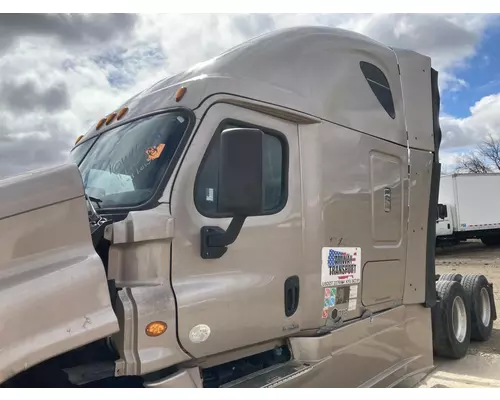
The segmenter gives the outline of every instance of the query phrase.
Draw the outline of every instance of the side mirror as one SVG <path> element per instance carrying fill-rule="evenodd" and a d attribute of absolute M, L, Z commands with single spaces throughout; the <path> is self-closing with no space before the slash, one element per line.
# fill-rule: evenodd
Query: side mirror
<path fill-rule="evenodd" d="M 261 214 L 264 206 L 263 167 L 263 138 L 264 134 L 260 129 L 240 128 L 232 128 L 222 131 L 220 139 L 218 189 L 218 198 L 217 209 L 220 213 L 232 215 L 233 219 L 226 231 L 218 227 L 205 226 L 201 228 L 201 257 L 205 259 L 212 259 L 219 258 L 227 252 L 227 247 L 236 240 L 247 217 Z"/>
<path fill-rule="evenodd" d="M 264 200 L 263 177 L 263 132 L 258 129 L 232 128 L 221 132 L 220 147 L 218 197 L 217 210 L 221 213 L 247 217 L 262 214 Z"/>
<path fill-rule="evenodd" d="M 439 219 L 443 219 L 447 218 L 447 210 L 446 205 L 442 204 L 438 204 L 438 217 Z"/>

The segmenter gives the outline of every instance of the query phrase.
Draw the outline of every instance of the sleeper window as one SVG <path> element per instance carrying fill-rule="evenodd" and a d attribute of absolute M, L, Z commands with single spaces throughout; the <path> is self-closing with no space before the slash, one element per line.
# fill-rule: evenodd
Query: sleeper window
<path fill-rule="evenodd" d="M 360 68 L 372 91 L 389 116 L 393 119 L 395 119 L 395 109 L 391 91 L 388 80 L 382 71 L 374 65 L 367 62 L 361 61 L 360 64 Z"/>
<path fill-rule="evenodd" d="M 285 170 L 284 165 L 286 157 L 285 149 L 282 140 L 277 136 L 265 133 L 263 147 L 264 212 L 264 214 L 271 214 L 278 211 L 284 203 L 286 195 L 286 185 L 284 173 Z M 213 138 L 208 148 L 199 170 L 195 186 L 195 204 L 200 213 L 209 217 L 226 217 L 226 215 L 221 215 L 217 214 L 217 201 L 219 150 L 220 133 L 225 129 L 246 127 L 242 125 L 237 125 L 233 124 L 224 124 L 217 132 Z"/>

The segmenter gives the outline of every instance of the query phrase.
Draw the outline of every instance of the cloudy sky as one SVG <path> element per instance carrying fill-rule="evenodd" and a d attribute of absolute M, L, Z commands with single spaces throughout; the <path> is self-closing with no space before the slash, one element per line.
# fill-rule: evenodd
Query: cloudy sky
<path fill-rule="evenodd" d="M 441 73 L 442 111 L 441 121 L 443 133 L 442 161 L 452 167 L 454 156 L 472 147 L 490 132 L 497 136 L 500 132 L 500 47 L 500 19 L 498 14 L 266 14 L 239 15 L 235 14 L 92 14 L 88 15 L 0 14 L 0 177 L 14 174 L 64 161 L 75 139 L 103 116 L 117 107 L 128 98 L 159 80 L 215 55 L 249 38 L 274 29 L 298 25 L 326 25 L 350 29 L 367 35 L 386 44 L 412 49 L 431 56 L 435 67 Z"/>

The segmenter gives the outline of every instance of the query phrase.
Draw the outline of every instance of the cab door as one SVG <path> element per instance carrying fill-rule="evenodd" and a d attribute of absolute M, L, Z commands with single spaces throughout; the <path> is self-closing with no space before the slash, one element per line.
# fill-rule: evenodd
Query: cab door
<path fill-rule="evenodd" d="M 172 284 L 178 306 L 178 336 L 182 347 L 195 358 L 211 355 L 293 334 L 301 328 L 301 285 L 302 235 L 300 173 L 297 124 L 229 104 L 214 104 L 206 113 L 183 160 L 173 186 L 171 208 L 175 223 L 175 235 L 172 245 Z M 218 145 L 221 132 L 226 128 L 260 128 L 265 133 L 263 145 L 264 211 L 262 215 L 247 218 L 238 236 L 221 257 L 212 259 L 203 259 L 200 254 L 200 229 L 207 226 L 226 229 L 231 221 L 227 216 L 217 215 Z"/>
<path fill-rule="evenodd" d="M 443 236 L 452 235 L 453 233 L 451 214 L 449 211 L 450 207 L 444 204 L 438 204 L 438 218 L 436 222 L 436 236 Z"/>

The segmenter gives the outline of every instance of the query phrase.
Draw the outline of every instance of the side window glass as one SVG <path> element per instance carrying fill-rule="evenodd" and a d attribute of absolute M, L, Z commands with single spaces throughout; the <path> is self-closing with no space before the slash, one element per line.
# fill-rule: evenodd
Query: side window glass
<path fill-rule="evenodd" d="M 285 152 L 286 150 L 282 140 L 277 136 L 265 132 L 264 140 L 263 167 L 264 191 L 264 215 L 275 213 L 282 207 L 286 200 Z M 220 127 L 211 142 L 208 148 L 199 170 L 195 185 L 195 204 L 199 212 L 208 217 L 224 217 L 226 216 L 217 214 L 217 201 L 219 150 L 219 146 L 220 134 L 223 130 L 238 127 L 245 127 L 244 125 L 226 124 Z"/>
<path fill-rule="evenodd" d="M 360 64 L 360 68 L 372 91 L 389 116 L 393 119 L 395 119 L 395 108 L 389 83 L 385 75 L 379 68 L 372 64 L 367 62 L 361 61 Z"/>

